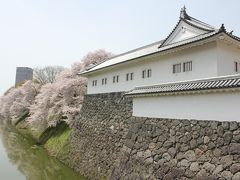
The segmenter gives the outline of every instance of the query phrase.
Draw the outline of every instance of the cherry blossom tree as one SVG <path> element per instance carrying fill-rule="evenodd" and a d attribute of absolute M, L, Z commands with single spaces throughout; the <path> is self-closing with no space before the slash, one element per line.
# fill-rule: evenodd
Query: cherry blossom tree
<path fill-rule="evenodd" d="M 89 68 L 103 62 L 107 60 L 113 56 L 113 54 L 104 50 L 105 49 L 101 49 L 99 50 L 95 50 L 97 51 L 90 52 L 82 58 L 81 62 L 82 62 L 84 66 L 83 70 L 86 70 L 84 69 Z"/>
<path fill-rule="evenodd" d="M 30 124 L 33 129 L 33 130 L 40 131 L 40 132 L 47 128 L 47 120 L 49 108 L 51 107 L 50 99 L 51 97 L 55 92 L 55 88 L 54 84 L 49 83 L 44 85 L 43 85 L 39 93 L 36 97 L 34 102 L 30 107 L 30 116 L 27 120 Z"/>
<path fill-rule="evenodd" d="M 80 110 L 83 102 L 83 98 L 86 93 L 87 87 L 87 79 L 79 75 L 79 72 L 83 71 L 100 63 L 107 60 L 112 57 L 112 53 L 107 52 L 101 49 L 90 53 L 83 57 L 80 62 L 74 63 L 70 69 L 55 68 L 55 70 L 47 68 L 43 71 L 39 71 L 38 84 L 32 81 L 28 81 L 16 88 L 10 88 L 0 99 L 0 116 L 13 122 L 26 111 L 29 111 L 30 116 L 27 120 L 32 128 L 40 132 L 51 126 L 56 126 L 58 122 L 64 120 L 70 125 L 71 125 L 76 115 Z"/>
<path fill-rule="evenodd" d="M 79 72 L 86 70 L 89 66 L 93 64 L 95 65 L 104 61 L 105 61 L 112 56 L 112 54 L 103 50 L 97 50 L 89 53 L 81 59 L 81 62 L 75 63 L 72 65 L 71 69 L 67 69 L 58 74 L 54 83 L 48 83 L 42 86 L 40 93 L 36 97 L 35 102 L 31 105 L 30 110 L 30 116 L 28 119 L 28 121 L 33 128 L 39 131 L 43 131 L 46 127 L 55 126 L 59 123 L 57 122 L 64 120 L 70 125 L 71 125 L 74 118 L 79 112 L 82 106 L 83 98 L 86 93 L 87 87 L 87 79 L 79 75 Z"/>
<path fill-rule="evenodd" d="M 8 120 L 10 120 L 13 122 L 20 116 L 25 112 L 28 111 L 29 108 L 34 101 L 35 97 L 38 93 L 38 88 L 39 90 L 40 85 L 32 82 L 33 81 L 27 81 L 20 86 L 16 88 L 12 88 L 7 91 L 4 96 L 3 95 L 0 99 L 1 104 L 0 105 L 0 112 L 1 116 Z"/>
<path fill-rule="evenodd" d="M 7 93 L 5 93 L 5 95 L 1 97 L 0 112 L 1 116 L 8 120 L 11 120 L 10 111 L 10 109 L 15 100 L 21 96 L 20 91 L 14 88 L 10 88 L 12 89 L 9 89 Z"/>

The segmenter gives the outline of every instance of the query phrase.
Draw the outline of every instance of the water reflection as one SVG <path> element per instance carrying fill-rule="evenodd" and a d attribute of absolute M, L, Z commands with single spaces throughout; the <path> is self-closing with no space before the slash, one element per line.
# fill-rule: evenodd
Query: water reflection
<path fill-rule="evenodd" d="M 71 169 L 67 167 L 60 162 L 54 158 L 48 156 L 46 152 L 42 147 L 36 146 L 34 141 L 28 137 L 18 133 L 15 128 L 10 125 L 6 124 L 0 124 L 0 136 L 2 140 L 2 143 L 5 148 L 0 148 L 0 159 L 4 159 L 3 157 L 6 153 L 12 166 L 17 166 L 18 171 L 26 178 L 21 178 L 19 172 L 10 172 L 17 175 L 14 179 L 42 180 L 82 180 L 86 178 L 81 177 Z M 4 163 L 3 165 L 9 166 L 9 162 L 1 161 L 0 163 Z M 7 179 L 0 175 L 0 179 Z M 14 168 L 11 168 L 11 171 L 14 170 Z"/>

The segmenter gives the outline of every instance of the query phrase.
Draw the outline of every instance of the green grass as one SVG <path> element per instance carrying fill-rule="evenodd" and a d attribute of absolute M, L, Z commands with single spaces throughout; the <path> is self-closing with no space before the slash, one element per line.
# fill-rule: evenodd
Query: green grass
<path fill-rule="evenodd" d="M 54 156 L 59 158 L 60 159 L 65 159 L 69 152 L 69 139 L 71 131 L 69 127 L 62 127 L 47 141 L 45 145 L 44 145 L 46 149 L 47 149 L 51 156 Z"/>

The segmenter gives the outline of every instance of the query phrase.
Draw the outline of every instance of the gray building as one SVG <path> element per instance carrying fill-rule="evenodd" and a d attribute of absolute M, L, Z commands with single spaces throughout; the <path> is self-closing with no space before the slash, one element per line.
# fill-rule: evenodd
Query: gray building
<path fill-rule="evenodd" d="M 28 67 L 17 67 L 16 69 L 16 73 L 15 86 L 16 86 L 22 83 L 27 80 L 32 80 L 33 78 L 33 69 Z"/>

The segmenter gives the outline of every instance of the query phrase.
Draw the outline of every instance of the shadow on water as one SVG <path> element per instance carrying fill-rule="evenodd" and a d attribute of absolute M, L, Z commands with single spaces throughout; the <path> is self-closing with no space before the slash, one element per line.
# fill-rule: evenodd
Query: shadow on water
<path fill-rule="evenodd" d="M 27 136 L 20 134 L 12 125 L 0 123 L 0 135 L 4 148 L 0 149 L 0 160 L 5 153 L 6 153 L 11 165 L 17 167 L 17 171 L 18 171 L 26 178 L 20 178 L 18 173 L 16 173 L 16 179 L 39 180 L 82 180 L 86 178 L 80 176 L 71 169 L 64 165 L 59 161 L 53 157 L 49 157 L 46 151 L 43 147 L 35 145 L 35 141 L 31 138 Z M 2 160 L 0 163 L 5 163 Z M 5 177 L 0 178 L 1 179 Z"/>

